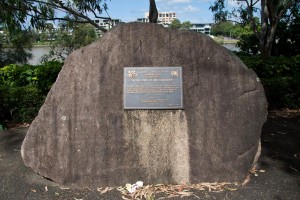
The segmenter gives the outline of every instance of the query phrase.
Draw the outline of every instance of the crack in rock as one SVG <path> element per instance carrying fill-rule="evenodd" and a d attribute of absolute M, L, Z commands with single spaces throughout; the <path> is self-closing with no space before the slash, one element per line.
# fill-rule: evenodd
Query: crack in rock
<path fill-rule="evenodd" d="M 244 153 L 239 153 L 237 159 L 238 159 L 245 156 L 248 152 L 254 150 L 252 149 L 256 147 L 256 144 L 253 145 L 247 149 Z"/>
<path fill-rule="evenodd" d="M 239 97 L 239 98 L 249 94 L 250 93 L 252 93 L 258 91 L 258 89 L 256 88 L 252 89 L 251 89 L 243 92 Z"/>

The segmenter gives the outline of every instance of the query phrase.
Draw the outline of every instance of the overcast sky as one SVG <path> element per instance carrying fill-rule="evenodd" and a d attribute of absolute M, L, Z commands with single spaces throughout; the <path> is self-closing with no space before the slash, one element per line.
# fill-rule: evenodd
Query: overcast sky
<path fill-rule="evenodd" d="M 213 22 L 213 15 L 209 8 L 213 3 L 214 0 L 156 0 L 157 8 L 159 12 L 168 11 L 173 11 L 177 13 L 177 18 L 181 21 L 189 21 L 193 23 L 209 23 Z M 144 17 L 145 12 L 148 12 L 149 8 L 149 0 L 107 0 L 108 8 L 109 8 L 108 12 L 111 18 L 120 19 L 125 22 L 136 21 L 136 19 Z M 229 6 L 232 3 L 229 1 Z"/>

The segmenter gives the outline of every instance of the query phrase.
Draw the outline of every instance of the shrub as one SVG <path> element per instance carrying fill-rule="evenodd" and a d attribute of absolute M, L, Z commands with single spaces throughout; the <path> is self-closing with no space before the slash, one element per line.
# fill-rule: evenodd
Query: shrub
<path fill-rule="evenodd" d="M 55 81 L 58 74 L 62 67 L 63 63 L 56 61 L 51 61 L 38 66 L 28 65 L 19 66 L 17 65 L 9 65 L 4 67 L 0 69 L 0 123 L 2 123 L 6 120 L 17 122 L 30 122 L 37 114 L 40 107 L 43 103 L 48 92 Z"/>
<path fill-rule="evenodd" d="M 260 78 L 264 87 L 269 106 L 270 109 L 291 108 L 300 108 L 300 55 L 292 57 L 282 57 L 284 56 L 277 57 L 273 57 L 267 61 L 262 61 L 259 56 L 253 56 L 238 54 L 247 66 L 255 71 Z"/>
<path fill-rule="evenodd" d="M 237 47 L 239 47 L 241 51 L 245 53 L 254 55 L 258 54 L 259 50 L 259 41 L 255 35 L 253 34 L 243 34 L 240 36 L 240 40 L 237 43 Z"/>
<path fill-rule="evenodd" d="M 286 57 L 282 56 L 276 57 L 271 57 L 269 60 L 265 61 L 261 60 L 260 56 L 254 56 L 244 55 L 237 53 L 237 54 L 249 68 L 253 69 L 257 74 L 260 78 L 264 78 L 283 77 L 287 77 L 292 76 L 298 73 L 299 75 L 300 71 L 300 55 L 292 57 Z"/>
<path fill-rule="evenodd" d="M 63 63 L 58 61 L 49 61 L 51 62 L 47 62 L 43 65 L 37 68 L 37 88 L 44 94 L 42 95 L 47 95 L 47 94 L 51 88 L 51 87 L 56 80 L 57 77 L 63 65 Z"/>
<path fill-rule="evenodd" d="M 43 97 L 36 87 L 32 86 L 12 87 L 5 86 L 1 86 L 0 89 L 0 93 L 2 97 L 1 102 L 2 100 L 2 104 L 0 109 L 2 112 L 2 118 L 9 121 L 18 122 L 30 122 L 37 114 L 39 109 L 43 103 L 44 99 Z"/>

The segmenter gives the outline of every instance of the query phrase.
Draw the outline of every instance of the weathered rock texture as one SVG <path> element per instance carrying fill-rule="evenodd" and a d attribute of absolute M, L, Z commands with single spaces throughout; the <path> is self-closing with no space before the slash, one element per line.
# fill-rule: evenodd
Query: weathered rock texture
<path fill-rule="evenodd" d="M 233 181 L 242 181 L 246 176 L 253 163 L 259 144 L 261 129 L 266 119 L 266 100 L 262 86 L 255 73 L 249 69 L 235 56 L 205 35 L 186 31 L 175 31 L 153 24 L 133 23 L 119 26 L 104 35 L 102 39 L 86 47 L 76 51 L 69 56 L 38 115 L 30 127 L 22 146 L 22 156 L 25 164 L 40 174 L 62 184 L 73 183 L 80 186 L 115 186 L 142 180 L 147 184 L 162 183 Z M 123 110 L 123 67 L 173 66 L 183 66 L 183 84 L 184 110 Z"/>

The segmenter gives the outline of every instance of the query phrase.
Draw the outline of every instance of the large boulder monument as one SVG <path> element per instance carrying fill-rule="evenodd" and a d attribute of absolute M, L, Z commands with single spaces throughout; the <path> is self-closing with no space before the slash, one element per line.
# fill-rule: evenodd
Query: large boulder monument
<path fill-rule="evenodd" d="M 262 85 L 258 77 L 251 69 L 247 68 L 239 58 L 213 41 L 210 37 L 194 32 L 168 29 L 156 24 L 130 23 L 115 27 L 96 42 L 72 53 L 67 59 L 37 116 L 31 125 L 22 146 L 21 153 L 25 164 L 41 175 L 61 184 L 73 184 L 79 186 L 117 186 L 142 180 L 147 184 L 171 184 L 213 182 L 243 182 L 260 152 L 260 134 L 267 115 L 267 104 Z"/>

